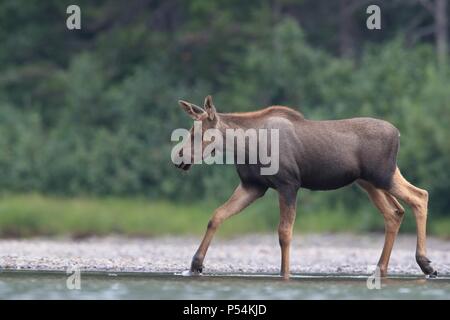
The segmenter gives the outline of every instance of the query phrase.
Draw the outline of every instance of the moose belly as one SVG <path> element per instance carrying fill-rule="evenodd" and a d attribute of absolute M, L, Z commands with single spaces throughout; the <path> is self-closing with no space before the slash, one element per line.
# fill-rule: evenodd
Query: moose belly
<path fill-rule="evenodd" d="M 352 183 L 360 177 L 360 170 L 356 167 L 343 167 L 339 163 L 335 166 L 323 167 L 319 169 L 315 170 L 303 171 L 301 174 L 301 187 L 312 190 L 331 190 L 340 188 L 348 185 Z"/>

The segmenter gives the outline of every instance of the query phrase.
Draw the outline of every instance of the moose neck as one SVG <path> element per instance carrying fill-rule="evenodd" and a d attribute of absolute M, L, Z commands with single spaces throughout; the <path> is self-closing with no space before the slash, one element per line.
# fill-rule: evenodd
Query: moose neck
<path fill-rule="evenodd" d="M 299 112 L 290 108 L 282 106 L 271 106 L 261 110 L 249 112 L 235 113 L 216 113 L 218 124 L 216 127 L 224 133 L 226 129 L 257 129 L 263 127 L 267 120 L 273 117 L 284 118 L 297 123 L 305 120 L 304 116 Z"/>
<path fill-rule="evenodd" d="M 222 132 L 222 135 L 225 135 L 226 129 L 242 129 L 244 130 L 255 127 L 255 119 L 246 116 L 234 114 L 219 113 L 216 114 L 218 122 L 216 127 Z"/>
<path fill-rule="evenodd" d="M 236 138 L 232 138 L 229 142 L 228 139 L 230 138 L 229 134 L 234 130 L 243 130 L 244 132 L 248 129 L 253 129 L 251 123 L 251 118 L 233 114 L 219 113 L 216 114 L 217 120 L 216 128 L 220 131 L 223 140 L 224 146 L 228 146 L 228 142 L 232 143 L 232 147 L 234 150 L 233 154 L 235 159 L 234 159 L 236 164 L 236 158 L 237 152 L 236 145 L 234 145 L 235 139 Z M 248 152 L 246 144 L 242 150 L 247 155 Z"/>

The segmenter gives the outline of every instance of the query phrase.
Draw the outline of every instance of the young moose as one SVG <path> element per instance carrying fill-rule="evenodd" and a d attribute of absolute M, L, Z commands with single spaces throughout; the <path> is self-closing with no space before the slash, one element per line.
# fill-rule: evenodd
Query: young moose
<path fill-rule="evenodd" d="M 390 256 L 404 213 L 404 209 L 397 199 L 404 201 L 412 208 L 417 226 L 416 261 L 425 275 L 436 276 L 437 272 L 432 267 L 426 255 L 426 228 L 428 193 L 409 183 L 402 175 L 396 163 L 396 159 L 399 146 L 399 131 L 388 122 L 371 118 L 358 118 L 324 121 L 314 121 L 306 119 L 299 112 L 283 106 L 272 106 L 256 112 L 234 113 L 217 113 L 210 95 L 205 100 L 203 108 L 184 101 L 178 101 L 182 108 L 196 121 L 202 121 L 202 130 L 216 128 L 225 136 L 225 129 L 279 129 L 279 171 L 273 175 L 260 175 L 260 164 L 236 164 L 236 168 L 241 181 L 229 200 L 215 211 L 207 226 L 206 234 L 192 260 L 191 273 L 202 273 L 203 261 L 214 234 L 223 221 L 241 211 L 258 198 L 262 197 L 268 188 L 276 189 L 279 195 L 280 217 L 278 231 L 281 250 L 281 274 L 285 279 L 289 278 L 289 256 L 294 222 L 296 214 L 296 199 L 299 188 L 305 188 L 313 190 L 328 190 L 337 189 L 355 182 L 366 191 L 370 199 L 384 217 L 385 225 L 385 242 L 378 264 L 382 276 L 386 276 Z M 177 166 L 184 170 L 190 169 L 190 164 L 182 163 Z M 210 142 L 203 141 L 203 147 Z"/>

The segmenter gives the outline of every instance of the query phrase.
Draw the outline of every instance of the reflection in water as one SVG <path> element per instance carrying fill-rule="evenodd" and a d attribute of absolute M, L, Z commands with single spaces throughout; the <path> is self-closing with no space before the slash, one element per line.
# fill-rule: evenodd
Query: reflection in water
<path fill-rule="evenodd" d="M 112 276 L 105 274 L 81 274 L 81 290 L 69 290 L 66 285 L 67 275 L 63 273 L 56 273 L 0 272 L 0 299 L 450 299 L 450 278 L 441 277 L 436 279 L 430 279 L 409 277 L 383 278 L 381 282 L 381 289 L 369 290 L 366 285 L 366 276 L 353 277 L 298 275 L 287 282 L 276 276 L 265 275 L 261 276 L 226 275 L 185 277 L 179 275 L 157 274 L 120 274 Z"/>
<path fill-rule="evenodd" d="M 409 285 L 414 285 L 419 286 L 428 284 L 430 281 L 434 281 L 438 279 L 428 279 L 424 277 L 421 278 L 408 278 L 407 280 L 403 279 L 395 278 L 382 278 L 381 281 L 382 285 L 391 286 L 401 286 L 405 284 L 406 281 Z M 444 280 L 446 279 L 441 279 Z"/>

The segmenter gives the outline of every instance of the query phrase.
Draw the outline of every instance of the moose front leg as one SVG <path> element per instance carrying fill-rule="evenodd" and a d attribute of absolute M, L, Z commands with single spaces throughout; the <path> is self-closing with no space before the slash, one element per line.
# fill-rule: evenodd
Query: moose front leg
<path fill-rule="evenodd" d="M 227 202 L 217 209 L 215 211 L 208 224 L 206 232 L 202 241 L 192 260 L 191 269 L 191 273 L 201 273 L 203 268 L 203 261 L 211 241 L 216 231 L 222 222 L 228 218 L 240 212 L 258 198 L 264 195 L 267 188 L 262 188 L 240 184 L 235 190 L 233 194 Z"/>
<path fill-rule="evenodd" d="M 292 238 L 293 229 L 296 213 L 296 190 L 284 190 L 279 192 L 280 220 L 278 230 L 279 238 L 279 242 L 281 249 L 281 270 L 280 275 L 285 279 L 289 279 L 290 275 L 290 246 Z"/>

